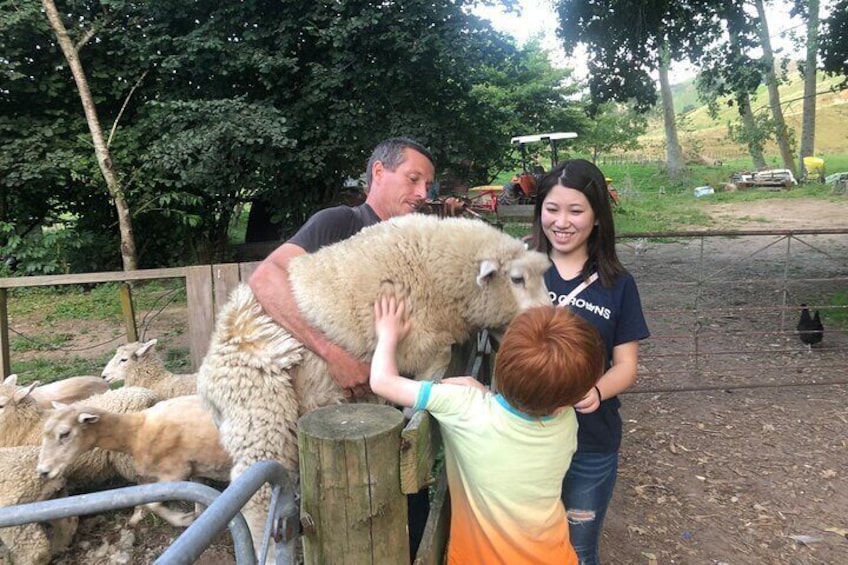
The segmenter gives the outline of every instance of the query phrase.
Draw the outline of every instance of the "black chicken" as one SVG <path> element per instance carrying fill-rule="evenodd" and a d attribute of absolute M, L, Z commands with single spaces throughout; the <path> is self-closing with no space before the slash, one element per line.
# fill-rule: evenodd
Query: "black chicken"
<path fill-rule="evenodd" d="M 822 341 L 824 328 L 820 318 L 819 310 L 816 310 L 812 318 L 806 304 L 801 304 L 801 315 L 796 328 L 800 339 L 803 343 L 807 344 L 808 349 L 811 350 L 813 344 L 816 344 Z"/>

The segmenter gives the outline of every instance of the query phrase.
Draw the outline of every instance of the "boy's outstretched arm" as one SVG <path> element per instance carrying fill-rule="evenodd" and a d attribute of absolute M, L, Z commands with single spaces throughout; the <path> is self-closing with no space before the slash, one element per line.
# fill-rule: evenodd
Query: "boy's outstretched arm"
<path fill-rule="evenodd" d="M 375 326 L 378 342 L 372 359 L 369 384 L 374 393 L 395 404 L 406 407 L 412 407 L 416 402 L 421 383 L 399 375 L 396 359 L 397 346 L 409 332 L 411 325 L 405 314 L 405 304 L 394 297 L 385 295 L 377 299 L 374 306 Z"/>

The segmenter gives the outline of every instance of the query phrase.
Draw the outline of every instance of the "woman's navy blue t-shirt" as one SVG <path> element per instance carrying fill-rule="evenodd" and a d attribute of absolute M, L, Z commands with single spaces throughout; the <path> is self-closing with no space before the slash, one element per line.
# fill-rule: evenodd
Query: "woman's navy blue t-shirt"
<path fill-rule="evenodd" d="M 594 325 L 598 330 L 604 342 L 606 352 L 605 371 L 611 366 L 613 348 L 618 345 L 647 338 L 650 334 L 642 310 L 641 301 L 635 281 L 628 272 L 618 275 L 613 288 L 605 288 L 598 279 L 572 299 L 570 309 Z M 588 414 L 577 413 L 578 423 L 578 451 L 603 452 L 616 452 L 620 447 L 622 432 L 622 424 L 619 412 L 620 400 L 616 396 L 604 400 L 598 410 Z M 545 274 L 545 280 L 553 305 L 568 306 L 563 303 L 568 294 L 583 281 L 582 277 L 566 280 L 562 279 L 554 265 Z"/>

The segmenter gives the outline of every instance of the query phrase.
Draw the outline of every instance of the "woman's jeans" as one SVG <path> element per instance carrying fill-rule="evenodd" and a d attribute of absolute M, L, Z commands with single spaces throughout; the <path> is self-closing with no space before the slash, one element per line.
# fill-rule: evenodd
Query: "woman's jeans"
<path fill-rule="evenodd" d="M 568 471 L 563 483 L 563 501 L 567 512 L 571 542 L 577 554 L 580 565 L 595 565 L 599 563 L 598 547 L 605 514 L 611 499 L 617 475 L 618 453 L 576 452 L 573 457 Z"/>

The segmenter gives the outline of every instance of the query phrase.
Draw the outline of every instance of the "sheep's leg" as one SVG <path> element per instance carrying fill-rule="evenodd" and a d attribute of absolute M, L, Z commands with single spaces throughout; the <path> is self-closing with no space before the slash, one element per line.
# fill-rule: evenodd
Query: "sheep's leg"
<path fill-rule="evenodd" d="M 140 505 L 135 507 L 132 515 L 129 519 L 127 523 L 128 527 L 134 527 L 138 525 L 144 517 L 144 516 L 148 508 L 144 505 Z"/>
<path fill-rule="evenodd" d="M 79 519 L 77 516 L 70 517 L 51 521 L 47 523 L 49 530 L 49 537 L 51 541 L 51 554 L 54 555 L 63 551 L 69 547 L 77 530 Z"/>
<path fill-rule="evenodd" d="M 127 522 L 128 527 L 136 527 L 144 517 L 147 511 L 152 512 L 174 527 L 187 527 L 194 521 L 195 517 L 194 512 L 180 512 L 167 507 L 163 502 L 155 502 L 142 505 L 136 506 L 133 514 Z"/>
<path fill-rule="evenodd" d="M 230 480 L 234 480 L 255 463 L 265 460 L 278 460 L 286 469 L 296 474 L 298 469 L 296 422 L 298 415 L 297 403 L 289 374 L 278 366 L 258 367 L 245 366 L 229 368 L 225 381 L 218 380 L 208 392 L 222 416 L 219 429 L 222 447 L 232 456 L 233 462 Z M 261 488 L 242 509 L 251 531 L 256 552 L 262 547 L 265 524 L 270 505 L 270 487 L 266 485 Z M 268 560 L 273 563 L 273 551 Z"/>
<path fill-rule="evenodd" d="M 266 438 L 254 437 L 251 444 L 243 445 L 242 449 L 232 452 L 234 463 L 231 475 L 234 480 L 249 468 L 254 463 L 265 460 L 277 460 L 287 469 L 297 473 L 298 466 L 296 436 L 293 427 L 294 419 L 287 422 L 282 420 L 272 426 L 269 422 L 263 421 L 257 429 L 275 430 L 280 434 L 273 442 L 261 441 Z M 263 536 L 268 514 L 270 510 L 271 490 L 269 486 L 265 485 L 249 500 L 242 510 L 251 531 L 255 551 L 259 552 L 264 542 Z M 267 562 L 274 563 L 273 542 Z M 256 419 L 251 418 L 251 424 L 256 426 Z M 262 415 L 271 415 L 266 412 Z"/>
<path fill-rule="evenodd" d="M 174 527 L 187 527 L 194 521 L 195 517 L 194 512 L 179 512 L 167 507 L 164 503 L 156 502 L 145 505 L 149 510 L 159 516 Z"/>
<path fill-rule="evenodd" d="M 431 381 L 436 380 L 441 380 L 444 374 L 445 369 L 448 367 L 451 357 L 451 350 L 449 346 L 434 356 L 432 361 L 428 367 L 417 377 L 417 380 L 427 380 Z"/>

